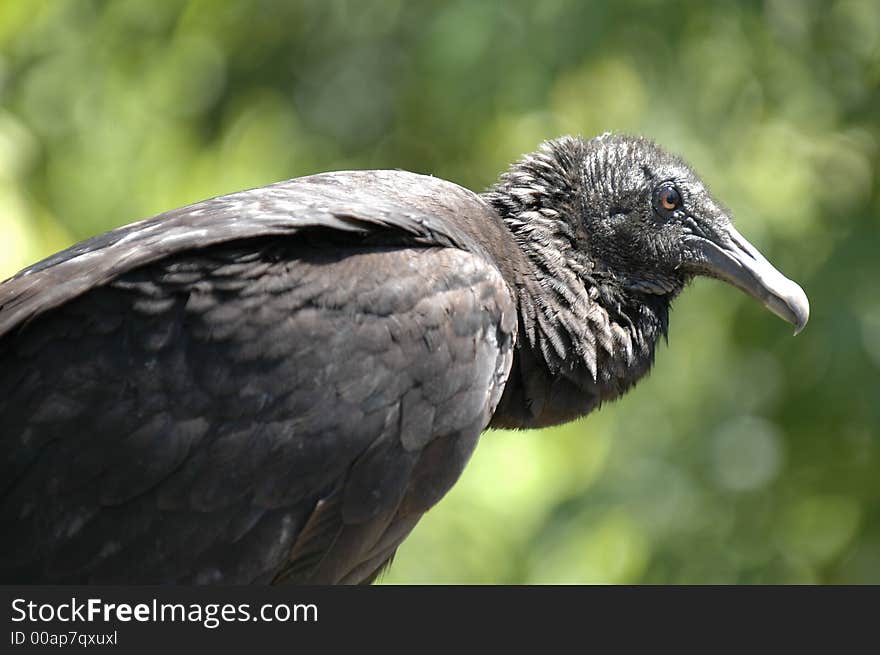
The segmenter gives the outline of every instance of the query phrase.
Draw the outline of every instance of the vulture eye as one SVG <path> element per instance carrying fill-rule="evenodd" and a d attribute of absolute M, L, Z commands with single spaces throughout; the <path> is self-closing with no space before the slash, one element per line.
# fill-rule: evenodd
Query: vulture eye
<path fill-rule="evenodd" d="M 682 206 L 682 198 L 678 189 L 673 184 L 664 184 L 658 187 L 655 196 L 655 205 L 664 213 L 672 212 L 678 209 Z"/>

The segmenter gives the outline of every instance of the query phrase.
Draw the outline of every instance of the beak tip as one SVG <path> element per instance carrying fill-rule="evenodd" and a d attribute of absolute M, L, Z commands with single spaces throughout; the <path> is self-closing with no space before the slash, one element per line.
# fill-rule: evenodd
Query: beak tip
<path fill-rule="evenodd" d="M 791 312 L 792 323 L 795 327 L 794 336 L 802 332 L 808 322 L 810 313 L 810 306 L 809 301 L 805 293 L 801 287 L 795 283 L 791 281 L 792 292 L 786 300 L 786 304 Z"/>

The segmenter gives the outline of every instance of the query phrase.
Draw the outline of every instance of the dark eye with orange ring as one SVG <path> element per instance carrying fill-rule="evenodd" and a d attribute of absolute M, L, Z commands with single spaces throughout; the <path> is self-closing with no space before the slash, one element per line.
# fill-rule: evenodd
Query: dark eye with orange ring
<path fill-rule="evenodd" d="M 665 214 L 673 212 L 682 206 L 682 198 L 678 189 L 673 184 L 668 183 L 658 186 L 655 192 L 655 205 L 658 210 Z"/>

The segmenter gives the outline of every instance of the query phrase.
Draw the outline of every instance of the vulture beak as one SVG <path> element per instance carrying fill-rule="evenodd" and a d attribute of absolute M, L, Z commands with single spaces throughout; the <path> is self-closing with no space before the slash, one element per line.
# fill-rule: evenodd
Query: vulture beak
<path fill-rule="evenodd" d="M 717 278 L 730 283 L 762 303 L 767 309 L 795 326 L 795 336 L 803 329 L 809 319 L 809 301 L 802 288 L 779 271 L 728 222 L 723 227 L 717 228 L 709 238 L 694 235 L 686 237 L 686 247 L 692 258 L 689 267 L 699 274 Z"/>

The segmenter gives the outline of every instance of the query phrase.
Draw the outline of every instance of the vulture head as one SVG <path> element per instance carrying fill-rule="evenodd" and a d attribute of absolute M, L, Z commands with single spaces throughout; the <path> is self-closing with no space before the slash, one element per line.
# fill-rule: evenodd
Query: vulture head
<path fill-rule="evenodd" d="M 533 266 L 540 291 L 520 295 L 526 336 L 554 376 L 574 381 L 573 399 L 591 385 L 598 388 L 598 402 L 619 396 L 651 368 L 656 340 L 667 333 L 669 304 L 694 276 L 710 276 L 736 286 L 801 331 L 809 318 L 809 303 L 803 290 L 769 263 L 734 227 L 730 215 L 685 162 L 645 138 L 608 134 L 589 140 L 567 136 L 543 143 L 539 150 L 519 159 L 483 197 L 499 212 Z M 570 419 L 575 409 L 535 421 L 538 425 Z M 558 387 L 547 396 L 561 396 Z"/>
<path fill-rule="evenodd" d="M 573 272 L 585 272 L 592 278 L 635 293 L 675 296 L 693 276 L 702 275 L 726 281 L 758 300 L 772 312 L 793 325 L 796 333 L 801 331 L 809 318 L 809 302 L 801 287 L 774 268 L 734 227 L 729 212 L 713 198 L 706 186 L 685 162 L 644 138 L 606 134 L 589 141 L 568 137 L 546 142 L 538 153 L 527 155 L 504 174 L 496 190 L 503 190 L 504 212 L 516 233 L 529 236 L 528 250 L 533 250 L 564 259 Z"/>

